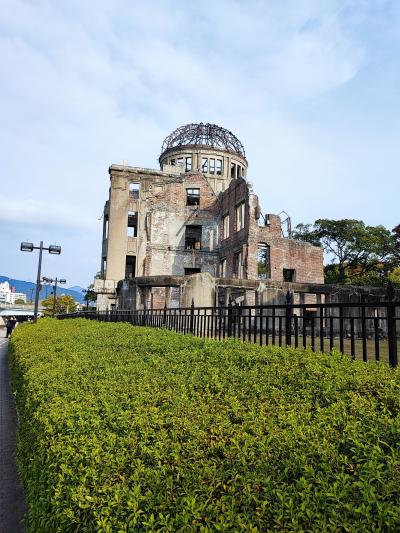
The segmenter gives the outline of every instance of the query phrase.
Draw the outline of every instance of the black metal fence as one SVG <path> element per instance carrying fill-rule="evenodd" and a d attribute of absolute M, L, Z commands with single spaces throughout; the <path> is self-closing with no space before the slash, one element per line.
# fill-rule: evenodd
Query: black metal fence
<path fill-rule="evenodd" d="M 398 330 L 400 318 L 400 303 L 394 302 L 376 303 L 348 303 L 298 304 L 255 306 L 197 307 L 131 310 L 87 311 L 65 315 L 58 315 L 59 319 L 79 317 L 108 322 L 127 322 L 135 325 L 169 329 L 175 331 L 215 339 L 222 339 L 232 337 L 264 346 L 271 345 L 301 347 L 327 352 L 336 349 L 343 353 L 364 360 L 385 360 L 392 366 L 398 365 Z"/>

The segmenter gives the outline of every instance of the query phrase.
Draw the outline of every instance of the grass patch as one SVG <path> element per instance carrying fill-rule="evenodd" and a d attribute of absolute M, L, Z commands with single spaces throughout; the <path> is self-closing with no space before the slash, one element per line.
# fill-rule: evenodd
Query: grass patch
<path fill-rule="evenodd" d="M 80 319 L 60 321 L 44 319 L 35 324 L 21 325 L 13 334 L 10 345 L 10 361 L 19 417 L 18 460 L 29 509 L 26 525 L 31 532 L 197 531 L 395 531 L 400 529 L 400 451 L 400 372 L 383 363 L 366 364 L 338 354 L 328 355 L 293 349 L 265 348 L 232 340 L 218 342 L 151 328 L 136 328 L 123 323 L 105 324 Z"/>

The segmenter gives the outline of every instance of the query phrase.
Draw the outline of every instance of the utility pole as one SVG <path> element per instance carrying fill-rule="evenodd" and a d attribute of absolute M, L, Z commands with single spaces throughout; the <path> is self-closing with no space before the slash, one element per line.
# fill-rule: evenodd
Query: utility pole
<path fill-rule="evenodd" d="M 53 289 L 53 303 L 52 316 L 55 317 L 56 305 L 57 285 L 58 284 L 64 284 L 66 283 L 66 279 L 61 279 L 56 277 L 55 279 L 47 278 L 48 277 L 43 277 L 43 281 L 53 284 L 54 282 Z"/>
<path fill-rule="evenodd" d="M 61 251 L 61 246 L 55 245 L 50 245 L 48 248 L 43 246 L 43 241 L 40 241 L 40 246 L 34 246 L 33 243 L 26 242 L 22 242 L 20 246 L 20 250 L 26 252 L 31 252 L 35 249 L 39 249 L 39 256 L 37 273 L 36 286 L 35 296 L 34 313 L 34 317 L 33 322 L 37 321 L 39 298 L 41 286 L 40 282 L 41 280 L 41 276 L 42 256 L 43 250 L 47 250 L 51 254 L 60 255 Z"/>

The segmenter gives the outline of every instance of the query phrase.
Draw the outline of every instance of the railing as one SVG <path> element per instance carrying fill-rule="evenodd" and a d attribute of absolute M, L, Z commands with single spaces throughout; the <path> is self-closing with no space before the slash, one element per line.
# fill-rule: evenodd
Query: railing
<path fill-rule="evenodd" d="M 373 359 L 386 361 L 393 367 L 398 365 L 398 326 L 400 319 L 400 302 L 378 302 L 376 303 L 349 303 L 299 304 L 256 306 L 196 307 L 132 310 L 88 311 L 65 315 L 58 315 L 59 319 L 79 317 L 108 322 L 127 322 L 135 325 L 169 329 L 175 331 L 213 339 L 222 339 L 232 337 L 264 346 L 288 346 L 308 348 L 325 352 L 335 349 L 354 358 L 359 358 L 365 361 Z"/>

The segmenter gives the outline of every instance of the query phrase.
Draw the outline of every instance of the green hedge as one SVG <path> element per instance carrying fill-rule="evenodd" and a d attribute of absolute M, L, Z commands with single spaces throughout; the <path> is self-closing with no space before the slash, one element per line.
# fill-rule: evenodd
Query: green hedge
<path fill-rule="evenodd" d="M 267 349 L 233 340 L 219 342 L 153 329 L 76 320 L 60 321 L 45 319 L 17 328 L 11 339 L 10 354 L 14 389 L 20 418 L 18 460 L 29 509 L 27 520 L 28 531 L 36 532 L 211 531 L 400 531 L 400 416 L 400 373 L 381 363 L 364 364 L 336 354 L 324 355 L 293 349 Z"/>

